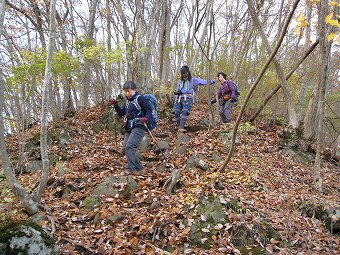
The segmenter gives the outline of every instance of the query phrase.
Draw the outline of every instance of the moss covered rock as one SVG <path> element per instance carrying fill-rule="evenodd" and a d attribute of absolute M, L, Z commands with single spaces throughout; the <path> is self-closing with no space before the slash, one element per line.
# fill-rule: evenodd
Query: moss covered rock
<path fill-rule="evenodd" d="M 191 242 L 191 244 L 200 247 L 207 249 L 209 248 L 212 240 L 212 237 L 217 234 L 219 230 L 224 226 L 222 225 L 228 222 L 227 216 L 224 211 L 224 208 L 219 199 L 213 196 L 209 196 L 208 198 L 202 199 L 196 207 L 196 211 L 197 215 L 194 219 L 194 223 L 191 227 L 189 235 Z"/>
<path fill-rule="evenodd" d="M 32 222 L 17 222 L 15 223 L 11 223 L 5 226 L 0 229 L 0 255 L 50 255 L 59 254 L 58 248 L 55 244 L 55 240 L 51 237 L 38 225 Z"/>

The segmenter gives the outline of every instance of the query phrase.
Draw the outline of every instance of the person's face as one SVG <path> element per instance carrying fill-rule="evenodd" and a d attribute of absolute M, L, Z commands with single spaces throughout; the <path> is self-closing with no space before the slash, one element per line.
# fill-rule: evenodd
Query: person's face
<path fill-rule="evenodd" d="M 183 80 L 187 80 L 189 75 L 187 72 L 183 72 L 185 73 L 181 73 L 181 76 Z"/>
<path fill-rule="evenodd" d="M 223 82 L 224 81 L 224 77 L 220 74 L 219 73 L 218 77 L 217 77 L 220 82 Z"/>
<path fill-rule="evenodd" d="M 133 96 L 135 95 L 136 91 L 131 89 L 125 89 L 124 92 L 125 97 L 128 99 L 129 99 Z"/>

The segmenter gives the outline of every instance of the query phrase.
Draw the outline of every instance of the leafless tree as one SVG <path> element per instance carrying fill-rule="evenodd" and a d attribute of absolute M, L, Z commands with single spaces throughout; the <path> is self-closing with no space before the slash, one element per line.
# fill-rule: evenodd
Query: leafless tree
<path fill-rule="evenodd" d="M 283 69 L 277 58 L 274 56 L 273 60 L 280 83 L 284 93 L 286 102 L 287 104 L 289 116 L 289 123 L 294 129 L 298 128 L 298 120 L 297 115 L 291 93 L 288 87 L 288 84 L 284 74 Z M 255 9 L 254 4 L 252 0 L 247 0 L 248 5 L 248 9 L 250 12 L 255 26 L 259 32 L 263 42 L 265 44 L 268 54 L 271 54 L 272 50 L 269 43 L 268 39 L 263 30 L 259 19 Z"/>
<path fill-rule="evenodd" d="M 4 136 L 3 108 L 4 102 L 4 81 L 2 77 L 2 70 L 0 70 L 0 142 L 0 147 L 2 163 L 4 168 L 7 183 L 12 191 L 19 199 L 29 214 L 34 214 L 38 212 L 41 197 L 46 186 L 49 172 L 48 159 L 47 134 L 47 124 L 48 98 L 49 85 L 51 80 L 51 73 L 52 57 L 55 34 L 55 0 L 50 1 L 50 35 L 47 60 L 44 83 L 44 90 L 42 115 L 41 138 L 41 151 L 43 162 L 43 169 L 40 184 L 33 194 L 29 194 L 21 184 L 17 180 L 14 174 L 7 152 Z M 0 36 L 2 35 L 3 17 L 4 15 L 3 0 L 0 1 Z"/>
<path fill-rule="evenodd" d="M 246 106 L 252 94 L 256 88 L 259 82 L 266 71 L 269 65 L 275 56 L 278 50 L 281 45 L 286 33 L 289 24 L 296 8 L 300 0 L 295 0 L 295 1 L 289 14 L 286 19 L 285 23 L 283 27 L 279 38 L 276 44 L 276 45 L 268 58 L 265 64 L 262 68 L 256 79 L 253 83 L 250 90 L 249 90 L 244 102 L 242 106 L 233 129 L 233 133 L 232 140 L 229 152 L 227 157 L 219 169 L 219 171 L 224 171 L 224 170 L 231 158 L 234 152 L 235 146 L 236 136 L 237 130 L 244 112 Z"/>

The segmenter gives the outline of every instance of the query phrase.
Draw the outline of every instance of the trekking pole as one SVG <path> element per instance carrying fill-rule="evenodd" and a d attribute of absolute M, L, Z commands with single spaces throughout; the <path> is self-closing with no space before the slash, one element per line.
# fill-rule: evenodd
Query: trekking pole
<path fill-rule="evenodd" d="M 113 113 L 114 123 L 114 129 L 115 143 L 115 148 L 117 151 L 117 122 L 116 117 Z"/>
<path fill-rule="evenodd" d="M 115 114 L 113 110 L 112 111 L 112 107 L 109 108 L 111 109 L 109 109 L 112 114 L 114 127 L 114 131 L 115 145 L 115 149 L 117 152 L 117 122 Z"/>
<path fill-rule="evenodd" d="M 161 150 L 159 146 L 158 146 L 157 142 L 151 132 L 146 123 L 144 123 L 144 125 L 147 129 L 152 139 L 156 146 L 159 150 L 160 152 Z"/>

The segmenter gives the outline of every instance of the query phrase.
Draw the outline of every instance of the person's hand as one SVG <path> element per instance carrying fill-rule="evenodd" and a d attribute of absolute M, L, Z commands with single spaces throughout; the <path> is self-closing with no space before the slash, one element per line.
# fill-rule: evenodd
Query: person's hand
<path fill-rule="evenodd" d="M 140 120 L 142 124 L 144 124 L 148 121 L 147 117 L 142 117 Z"/>
<path fill-rule="evenodd" d="M 111 98 L 110 100 L 109 98 L 108 104 L 113 105 L 113 106 L 117 103 L 115 99 Z"/>
<path fill-rule="evenodd" d="M 223 100 L 225 101 L 229 101 L 227 100 L 231 99 L 230 95 L 227 94 L 223 96 Z"/>

